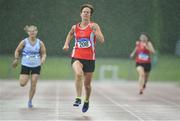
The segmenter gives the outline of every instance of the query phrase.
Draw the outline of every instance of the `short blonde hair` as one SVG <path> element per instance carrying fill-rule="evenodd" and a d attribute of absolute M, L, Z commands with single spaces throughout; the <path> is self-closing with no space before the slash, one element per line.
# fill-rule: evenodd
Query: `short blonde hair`
<path fill-rule="evenodd" d="M 140 36 L 143 35 L 147 37 L 148 41 L 152 40 L 151 39 L 148 33 L 144 32 L 142 32 L 141 31 Z"/>
<path fill-rule="evenodd" d="M 38 31 L 38 30 L 37 26 L 33 25 L 26 25 L 24 28 L 24 29 L 27 33 L 29 30 L 30 29 L 34 29 L 32 30 Z"/>

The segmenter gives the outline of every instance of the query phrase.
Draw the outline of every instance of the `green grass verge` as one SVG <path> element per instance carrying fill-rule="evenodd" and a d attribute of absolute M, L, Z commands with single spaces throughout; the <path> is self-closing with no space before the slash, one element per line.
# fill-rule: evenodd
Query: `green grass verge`
<path fill-rule="evenodd" d="M 150 80 L 161 81 L 179 81 L 180 83 L 180 59 L 179 57 L 171 56 L 160 56 L 158 59 L 157 63 L 153 66 L 150 76 Z M 46 62 L 42 67 L 41 75 L 41 79 L 59 79 L 57 80 L 66 79 L 73 79 L 74 75 L 71 66 L 71 62 L 70 58 L 58 57 L 48 57 Z M 97 58 L 96 63 L 96 69 L 94 75 L 94 79 L 97 80 L 99 79 L 99 70 L 102 65 L 113 65 L 118 66 L 119 70 L 118 71 L 118 78 L 122 79 L 131 80 L 137 80 L 137 73 L 135 67 L 135 63 L 134 61 L 129 59 L 111 58 Z M 11 69 L 12 56 L 1 56 L 0 59 L 0 78 L 2 79 L 15 78 L 17 79 L 20 71 L 20 65 L 15 69 Z M 105 73 L 107 78 L 109 78 L 112 76 L 111 72 L 106 71 L 108 72 Z"/>

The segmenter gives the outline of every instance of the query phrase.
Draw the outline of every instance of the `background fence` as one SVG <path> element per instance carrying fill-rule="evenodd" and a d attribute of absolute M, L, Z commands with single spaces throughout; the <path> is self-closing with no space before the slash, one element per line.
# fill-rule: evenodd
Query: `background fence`
<path fill-rule="evenodd" d="M 20 41 L 27 36 L 23 29 L 25 25 L 33 24 L 37 26 L 39 30 L 38 37 L 43 40 L 47 48 L 47 52 L 49 57 L 54 56 L 63 57 L 67 57 L 71 51 L 68 52 L 68 54 L 62 51 L 63 44 L 67 34 L 73 24 L 75 24 L 80 21 L 80 5 L 87 3 L 91 3 L 95 8 L 95 12 L 91 20 L 96 22 L 100 25 L 105 37 L 105 44 L 101 45 L 97 44 L 97 57 L 118 58 L 128 58 L 130 53 L 133 49 L 135 45 L 135 42 L 138 38 L 140 32 L 147 32 L 151 36 L 151 40 L 155 47 L 159 55 L 169 55 L 174 56 L 177 47 L 176 43 L 180 38 L 180 1 L 178 0 L 0 0 L 0 54 L 2 59 L 2 55 L 8 56 L 13 54 L 15 49 Z M 179 74 L 179 67 L 176 62 L 175 68 L 177 67 L 176 73 Z M 2 68 L 1 67 L 0 73 L 1 72 L 8 67 Z M 72 47 L 74 43 L 72 41 L 71 46 Z M 1 65 L 3 62 L 1 58 Z"/>
<path fill-rule="evenodd" d="M 1 0 L 0 5 L 0 24 L 1 28 L 0 37 L 0 54 L 12 54 L 17 45 L 26 35 L 23 29 L 25 25 L 30 24 L 34 24 L 38 26 L 39 30 L 39 37 L 44 41 L 47 46 L 49 56 L 50 55 L 56 55 L 60 56 L 65 54 L 61 50 L 67 33 L 70 29 L 72 25 L 80 21 L 79 10 L 80 6 L 84 3 L 90 3 L 94 5 L 95 9 L 95 13 L 93 16 L 92 20 L 96 22 L 100 25 L 105 36 L 106 44 L 99 47 L 97 45 L 97 55 L 103 57 L 105 56 L 110 57 L 124 57 L 128 55 L 134 46 L 135 42 L 138 37 L 140 32 L 145 32 L 149 33 L 154 44 L 157 50 L 161 53 L 170 54 L 174 54 L 176 43 L 176 41 L 180 39 L 180 7 L 179 9 L 180 1 L 178 0 L 110 0 L 112 1 L 106 0 L 14 0 Z"/>

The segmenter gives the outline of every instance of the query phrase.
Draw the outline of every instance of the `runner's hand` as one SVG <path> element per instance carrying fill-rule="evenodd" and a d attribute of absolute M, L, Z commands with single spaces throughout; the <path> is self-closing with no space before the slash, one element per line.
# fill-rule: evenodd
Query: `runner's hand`
<path fill-rule="evenodd" d="M 134 54 L 132 52 L 130 55 L 130 58 L 133 58 L 134 56 Z"/>
<path fill-rule="evenodd" d="M 43 57 L 41 59 L 41 64 L 44 64 L 46 59 Z"/>
<path fill-rule="evenodd" d="M 18 63 L 18 59 L 14 59 L 13 64 L 12 62 L 12 67 L 15 68 L 17 67 Z"/>
<path fill-rule="evenodd" d="M 67 45 L 65 44 L 63 48 L 64 51 L 68 51 L 69 49 L 69 45 Z"/>

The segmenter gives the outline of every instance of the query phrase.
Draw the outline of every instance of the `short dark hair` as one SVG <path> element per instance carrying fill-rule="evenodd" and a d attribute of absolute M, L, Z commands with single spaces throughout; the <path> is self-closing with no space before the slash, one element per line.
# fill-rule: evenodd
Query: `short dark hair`
<path fill-rule="evenodd" d="M 88 7 L 91 11 L 91 15 L 92 15 L 94 11 L 94 7 L 90 4 L 83 4 L 80 9 L 81 13 L 82 11 L 85 7 Z"/>

